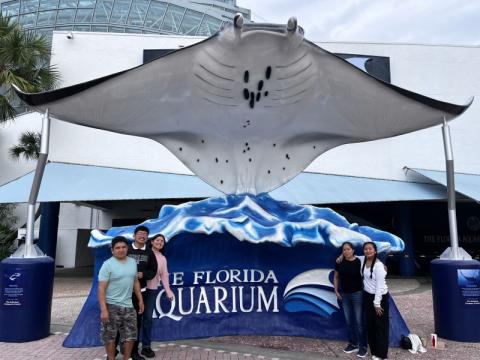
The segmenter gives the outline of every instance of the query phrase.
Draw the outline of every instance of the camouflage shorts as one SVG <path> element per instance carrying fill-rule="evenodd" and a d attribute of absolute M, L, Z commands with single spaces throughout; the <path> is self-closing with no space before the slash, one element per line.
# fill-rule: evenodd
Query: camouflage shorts
<path fill-rule="evenodd" d="M 109 316 L 109 321 L 106 323 L 102 323 L 101 330 L 101 337 L 104 344 L 114 341 L 118 331 L 120 334 L 120 342 L 129 341 L 133 341 L 137 340 L 137 315 L 134 307 L 130 308 L 107 304 L 107 308 Z"/>

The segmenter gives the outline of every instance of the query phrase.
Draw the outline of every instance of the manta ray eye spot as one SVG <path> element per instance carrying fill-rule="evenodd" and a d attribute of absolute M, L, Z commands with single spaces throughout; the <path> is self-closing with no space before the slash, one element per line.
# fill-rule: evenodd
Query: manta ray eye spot
<path fill-rule="evenodd" d="M 224 161 L 227 163 L 230 161 L 228 159 Z"/>
<path fill-rule="evenodd" d="M 269 174 L 272 172 L 269 170 L 266 172 Z"/>
<path fill-rule="evenodd" d="M 244 143 L 246 144 L 244 145 L 248 147 L 248 143 Z"/>
<path fill-rule="evenodd" d="M 222 180 L 220 180 L 220 183 L 223 184 L 225 182 Z"/>
<path fill-rule="evenodd" d="M 204 141 L 202 138 L 201 143 L 205 143 L 205 139 Z"/>
<path fill-rule="evenodd" d="M 243 153 L 246 153 L 246 150 L 243 150 Z"/>
<path fill-rule="evenodd" d="M 286 154 L 286 158 L 289 159 L 290 159 L 290 158 L 289 154 Z"/>
<path fill-rule="evenodd" d="M 244 73 L 244 82 L 247 83 L 249 82 L 249 72 L 247 69 Z"/>
<path fill-rule="evenodd" d="M 200 162 L 200 159 L 198 158 L 195 160 L 198 162 Z"/>
<path fill-rule="evenodd" d="M 287 169 L 284 167 L 281 169 L 284 171 Z"/>
<path fill-rule="evenodd" d="M 248 146 L 247 151 L 250 151 L 250 147 L 249 148 Z"/>
<path fill-rule="evenodd" d="M 244 125 L 243 124 L 243 128 L 246 128 L 248 126 Z"/>
<path fill-rule="evenodd" d="M 265 91 L 264 94 L 265 97 L 267 97 L 269 93 L 268 91 Z"/>
<path fill-rule="evenodd" d="M 257 86 L 258 91 L 261 91 L 263 88 L 264 83 L 263 80 L 260 80 Z"/>
<path fill-rule="evenodd" d="M 253 110 L 254 106 L 254 99 L 255 98 L 251 97 L 249 103 L 250 108 L 252 108 Z"/>
<path fill-rule="evenodd" d="M 249 158 L 249 162 L 252 162 L 252 158 Z"/>
<path fill-rule="evenodd" d="M 249 98 L 249 90 L 246 88 L 244 88 L 243 93 L 245 99 L 248 100 Z"/>
<path fill-rule="evenodd" d="M 183 150 L 182 147 L 179 147 L 179 151 L 182 151 Z"/>
<path fill-rule="evenodd" d="M 275 144 L 274 142 L 273 147 L 276 147 L 276 143 Z"/>
<path fill-rule="evenodd" d="M 261 93 L 259 91 L 256 96 L 256 100 L 258 103 L 261 97 Z"/>
<path fill-rule="evenodd" d="M 268 66 L 266 69 L 266 74 L 265 72 L 266 79 L 270 79 L 272 70 L 271 66 Z"/>
<path fill-rule="evenodd" d="M 218 158 L 215 158 L 215 162 L 218 163 L 219 162 Z"/>

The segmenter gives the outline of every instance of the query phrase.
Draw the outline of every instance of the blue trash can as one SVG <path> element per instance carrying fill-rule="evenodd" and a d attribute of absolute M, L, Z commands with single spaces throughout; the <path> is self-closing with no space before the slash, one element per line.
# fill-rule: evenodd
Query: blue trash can
<path fill-rule="evenodd" d="M 445 339 L 464 342 L 480 342 L 480 330 L 479 326 L 480 314 L 480 262 L 475 260 L 442 260 L 438 259 L 431 262 L 432 288 L 434 315 L 435 331 L 438 336 Z"/>
<path fill-rule="evenodd" d="M 24 342 L 37 340 L 49 336 L 53 288 L 54 268 L 54 259 L 45 256 L 36 258 L 6 258 L 0 264 L 0 335 L 0 342 Z"/>

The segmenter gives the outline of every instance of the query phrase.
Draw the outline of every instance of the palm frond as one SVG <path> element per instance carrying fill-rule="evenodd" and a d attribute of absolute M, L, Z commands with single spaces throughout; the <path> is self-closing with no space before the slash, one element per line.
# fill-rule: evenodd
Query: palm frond
<path fill-rule="evenodd" d="M 18 144 L 13 146 L 9 149 L 9 154 L 11 158 L 18 160 L 23 157 L 26 160 L 31 160 L 38 159 L 39 155 L 41 137 L 40 133 L 28 131 L 21 134 Z"/>

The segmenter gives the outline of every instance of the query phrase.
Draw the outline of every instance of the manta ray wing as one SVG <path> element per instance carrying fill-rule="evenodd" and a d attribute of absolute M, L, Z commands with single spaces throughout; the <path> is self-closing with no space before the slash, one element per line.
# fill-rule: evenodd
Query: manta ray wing
<path fill-rule="evenodd" d="M 162 143 L 199 177 L 224 193 L 247 193 L 256 194 L 270 191 L 285 183 L 301 172 L 319 155 L 332 148 L 343 144 L 385 138 L 440 124 L 444 117 L 449 120 L 462 113 L 470 104 L 463 106 L 441 102 L 382 82 L 359 70 L 347 62 L 304 39 L 301 27 L 292 32 L 281 26 L 256 24 L 239 29 L 232 26 L 224 29 L 218 34 L 199 43 L 168 54 L 149 63 L 106 77 L 66 88 L 39 94 L 18 93 L 23 100 L 40 111 L 48 108 L 51 115 L 58 119 L 95 128 L 150 138 Z"/>

